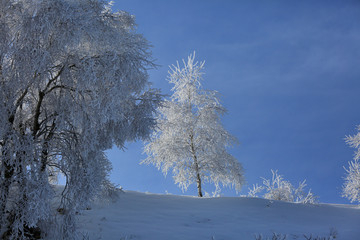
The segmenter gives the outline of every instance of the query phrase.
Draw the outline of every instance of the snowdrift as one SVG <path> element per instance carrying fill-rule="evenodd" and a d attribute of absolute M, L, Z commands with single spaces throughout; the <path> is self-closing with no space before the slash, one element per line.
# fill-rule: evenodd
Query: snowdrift
<path fill-rule="evenodd" d="M 171 195 L 151 194 L 128 191 L 124 191 L 116 202 L 105 204 L 95 204 L 91 210 L 83 211 L 79 216 L 79 224 L 80 230 L 86 238 L 91 239 L 117 240 L 124 239 L 167 240 L 203 240 L 223 239 L 230 240 L 254 240 L 256 235 L 271 236 L 275 233 L 287 234 L 289 239 L 304 239 L 303 234 L 315 236 L 328 237 L 330 229 L 336 229 L 338 233 L 336 239 L 345 240 L 353 240 L 360 239 L 360 208 L 353 205 L 343 205 L 323 204 L 309 205 L 299 204 L 255 198 L 233 197 L 203 198 Z"/>

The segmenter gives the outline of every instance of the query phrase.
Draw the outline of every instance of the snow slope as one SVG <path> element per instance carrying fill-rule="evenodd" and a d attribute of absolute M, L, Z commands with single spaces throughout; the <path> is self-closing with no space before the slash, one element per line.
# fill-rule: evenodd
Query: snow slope
<path fill-rule="evenodd" d="M 345 240 L 353 240 L 360 239 L 360 208 L 352 205 L 332 205 L 328 204 L 308 205 L 298 204 L 254 198 L 232 197 L 208 198 L 201 198 L 185 196 L 151 194 L 128 191 L 124 191 L 117 201 L 106 205 L 97 204 L 90 210 L 83 211 L 79 216 L 79 223 L 80 229 L 90 239 L 117 240 L 121 239 L 168 240 L 202 240 L 223 239 L 229 240 L 233 239 L 240 240 L 255 239 L 254 234 L 260 234 L 271 237 L 273 232 L 287 234 L 291 240 L 296 235 L 303 239 L 303 234 L 311 234 L 315 236 L 329 236 L 330 228 L 336 228 L 338 235 L 336 239 Z"/>

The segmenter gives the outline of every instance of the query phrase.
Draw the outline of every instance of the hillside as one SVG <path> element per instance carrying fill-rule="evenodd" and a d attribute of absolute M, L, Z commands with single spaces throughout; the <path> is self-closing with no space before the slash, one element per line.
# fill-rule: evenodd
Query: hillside
<path fill-rule="evenodd" d="M 303 234 L 315 236 L 328 237 L 331 227 L 338 232 L 336 239 L 345 240 L 351 240 L 360 239 L 360 208 L 352 205 L 334 205 L 328 204 L 306 205 L 252 198 L 232 197 L 208 198 L 201 198 L 185 196 L 151 194 L 128 191 L 124 191 L 116 202 L 105 204 L 96 204 L 92 209 L 82 212 L 79 217 L 81 231 L 89 239 L 119 240 L 125 239 L 164 240 L 174 239 L 189 240 L 222 240 L 240 240 L 255 239 L 255 234 L 261 234 L 265 237 L 270 237 L 275 232 L 289 235 L 287 239 L 304 239 Z"/>

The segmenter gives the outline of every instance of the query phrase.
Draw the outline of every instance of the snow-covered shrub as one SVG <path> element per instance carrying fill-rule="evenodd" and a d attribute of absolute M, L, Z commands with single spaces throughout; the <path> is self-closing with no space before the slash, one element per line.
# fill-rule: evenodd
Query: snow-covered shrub
<path fill-rule="evenodd" d="M 282 175 L 278 174 L 277 170 L 271 170 L 272 174 L 272 178 L 270 179 L 263 178 L 263 185 L 259 186 L 258 184 L 254 185 L 252 189 L 249 189 L 248 197 L 257 197 L 257 193 L 258 194 L 265 191 L 263 196 L 265 199 L 285 201 L 299 203 L 308 203 L 312 204 L 316 202 L 317 197 L 311 191 L 305 192 L 304 189 L 307 185 L 306 186 L 306 181 L 300 182 L 298 187 L 294 187 L 289 181 L 285 180 Z"/>
<path fill-rule="evenodd" d="M 265 191 L 264 198 L 273 200 L 277 200 L 293 202 L 294 200 L 293 188 L 292 184 L 288 181 L 284 180 L 282 176 L 277 173 L 277 171 L 275 171 L 271 170 L 272 174 L 272 178 L 268 179 L 262 178 Z"/>
<path fill-rule="evenodd" d="M 333 240 L 337 239 L 338 232 L 337 231 L 335 228 L 331 228 L 328 236 L 321 236 L 310 234 L 303 234 L 302 236 L 291 234 L 285 234 L 277 233 L 273 233 L 272 236 L 264 236 L 261 234 L 257 234 L 254 236 L 255 240 L 288 240 L 293 239 L 302 240 L 300 239 L 307 240 Z"/>
<path fill-rule="evenodd" d="M 262 234 L 257 234 L 254 236 L 255 240 L 286 240 L 288 239 L 288 235 L 285 234 L 273 233 L 274 234 L 270 237 L 263 236 Z"/>
<path fill-rule="evenodd" d="M 360 126 L 358 126 L 358 130 L 359 132 L 354 136 L 347 136 L 346 138 L 346 142 L 352 147 L 356 149 L 355 153 L 354 158 L 353 160 L 349 162 L 349 168 L 347 169 L 345 168 L 347 174 L 345 178 L 345 182 L 343 188 L 343 192 L 342 196 L 347 198 L 352 202 L 359 202 L 360 204 L 360 165 L 359 161 L 360 157 Z"/>
<path fill-rule="evenodd" d="M 334 228 L 332 228 L 334 227 L 330 228 L 330 232 L 328 236 L 315 236 L 317 235 L 313 236 L 312 234 L 304 234 L 303 237 L 307 240 L 333 240 L 337 239 L 338 235 L 338 231 Z"/>

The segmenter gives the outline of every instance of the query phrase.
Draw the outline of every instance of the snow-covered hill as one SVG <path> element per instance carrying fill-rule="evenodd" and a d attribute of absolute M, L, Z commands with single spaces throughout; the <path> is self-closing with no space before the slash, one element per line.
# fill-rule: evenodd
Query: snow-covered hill
<path fill-rule="evenodd" d="M 83 211 L 79 216 L 79 225 L 82 231 L 88 239 L 119 240 L 131 239 L 158 240 L 214 240 L 232 240 L 254 240 L 256 235 L 263 234 L 263 238 L 272 236 L 274 232 L 288 235 L 288 239 L 305 239 L 303 235 L 313 236 L 312 240 L 317 236 L 328 237 L 331 228 L 338 232 L 336 239 L 345 240 L 355 240 L 360 239 L 360 208 L 349 205 L 333 205 L 327 204 L 309 205 L 297 204 L 253 198 L 231 197 L 209 198 L 201 198 L 184 196 L 152 194 L 124 191 L 116 202 L 94 206 L 91 210 Z"/>

